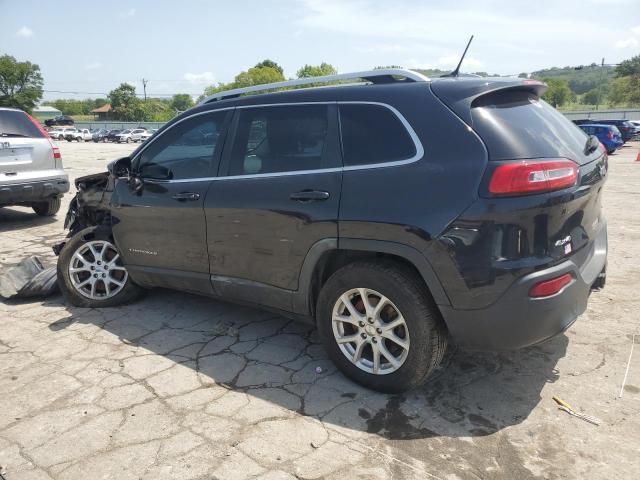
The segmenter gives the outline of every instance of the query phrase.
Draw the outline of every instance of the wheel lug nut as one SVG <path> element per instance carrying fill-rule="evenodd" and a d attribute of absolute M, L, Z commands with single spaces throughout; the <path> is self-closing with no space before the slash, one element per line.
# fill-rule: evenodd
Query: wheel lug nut
<path fill-rule="evenodd" d="M 100 265 L 101 265 L 101 261 L 97 261 L 97 264 Z"/>
<path fill-rule="evenodd" d="M 372 340 L 373 343 L 377 343 L 377 338 L 375 337 L 373 337 Z"/>
<path fill-rule="evenodd" d="M 366 333 L 362 333 L 361 336 L 364 340 L 365 339 L 367 338 L 367 334 Z"/>
<path fill-rule="evenodd" d="M 368 322 L 371 324 L 375 323 L 374 322 L 373 318 L 368 318 Z"/>
<path fill-rule="evenodd" d="M 98 273 L 94 274 L 94 278 L 98 278 L 98 274 L 96 274 Z"/>
<path fill-rule="evenodd" d="M 366 324 L 362 321 L 360 321 L 359 324 L 360 327 L 364 327 L 365 325 Z"/>
<path fill-rule="evenodd" d="M 379 335 L 380 334 L 382 333 L 382 329 L 381 328 L 377 328 L 376 331 Z"/>
<path fill-rule="evenodd" d="M 103 273 L 102 276 L 102 278 L 106 278 L 106 274 Z"/>

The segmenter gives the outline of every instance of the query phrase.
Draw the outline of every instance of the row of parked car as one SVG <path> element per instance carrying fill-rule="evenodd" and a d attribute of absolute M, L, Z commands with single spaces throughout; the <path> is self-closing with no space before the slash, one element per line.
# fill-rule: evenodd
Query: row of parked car
<path fill-rule="evenodd" d="M 158 129 L 148 129 L 141 127 L 134 129 L 116 129 L 112 130 L 104 129 L 92 129 L 69 127 L 55 127 L 48 131 L 49 135 L 52 139 L 82 142 L 90 141 L 97 142 L 106 142 L 127 143 L 144 142 L 155 133 Z"/>
<path fill-rule="evenodd" d="M 616 119 L 606 120 L 582 119 L 572 120 L 577 125 L 587 134 L 596 136 L 610 154 L 620 148 L 628 141 L 640 135 L 640 121 L 635 121 Z"/>

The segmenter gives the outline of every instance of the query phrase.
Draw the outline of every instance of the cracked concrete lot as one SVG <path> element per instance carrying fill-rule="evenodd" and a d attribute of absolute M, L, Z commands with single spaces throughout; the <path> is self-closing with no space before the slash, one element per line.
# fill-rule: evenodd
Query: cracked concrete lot
<path fill-rule="evenodd" d="M 634 162 L 640 144 L 635 143 L 610 157 L 610 178 L 606 187 L 605 206 L 609 222 L 609 275 L 606 290 L 592 294 L 588 310 L 568 332 L 542 345 L 513 353 L 493 354 L 451 350 L 431 381 L 419 390 L 395 397 L 367 391 L 346 379 L 328 361 L 313 329 L 266 312 L 163 289 L 149 292 L 141 301 L 125 307 L 100 310 L 69 307 L 59 295 L 43 300 L 0 303 L 0 464 L 6 480 L 177 479 L 460 479 L 497 478 L 593 479 L 638 478 L 640 463 L 640 348 L 630 357 L 633 338 L 639 341 L 640 273 L 640 163 Z M 0 268 L 4 269 L 35 253 L 55 262 L 50 246 L 63 237 L 62 222 L 71 193 L 55 219 L 41 219 L 26 208 L 0 208 Z M 104 144 L 62 144 L 60 148 L 71 178 L 104 170 L 107 161 L 130 153 L 132 146 Z M 557 395 L 577 409 L 602 420 L 598 427 L 559 410 L 551 397 Z"/>

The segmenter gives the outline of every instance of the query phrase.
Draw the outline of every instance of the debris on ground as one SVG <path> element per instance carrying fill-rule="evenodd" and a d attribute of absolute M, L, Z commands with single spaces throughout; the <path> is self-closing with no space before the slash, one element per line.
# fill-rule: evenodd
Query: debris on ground
<path fill-rule="evenodd" d="M 45 267 L 40 258 L 36 256 L 32 256 L 22 260 L 18 265 L 9 269 L 0 276 L 0 297 L 7 299 L 28 298 L 37 296 L 42 297 L 50 296 L 58 291 L 57 280 L 56 267 Z"/>
<path fill-rule="evenodd" d="M 317 366 L 315 370 L 317 374 L 321 374 L 323 370 L 322 371 L 322 367 L 318 366 Z"/>
<path fill-rule="evenodd" d="M 581 419 L 587 422 L 598 426 L 601 422 L 600 420 L 594 417 L 578 412 L 566 402 L 558 397 L 554 395 L 553 400 L 559 405 L 559 409 L 562 410 L 571 415 Z"/>

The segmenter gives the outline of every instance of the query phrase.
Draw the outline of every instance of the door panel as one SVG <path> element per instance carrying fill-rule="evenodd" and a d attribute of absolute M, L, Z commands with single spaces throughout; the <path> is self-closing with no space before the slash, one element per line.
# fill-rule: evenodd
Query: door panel
<path fill-rule="evenodd" d="M 325 238 L 337 238 L 337 221 L 341 189 L 341 162 L 337 139 L 337 110 L 334 104 L 312 105 L 266 106 L 236 110 L 233 122 L 233 135 L 225 148 L 221 169 L 221 176 L 212 183 L 204 205 L 207 222 L 207 238 L 211 273 L 217 293 L 234 296 L 229 278 L 247 280 L 242 283 L 246 295 L 252 282 L 287 290 L 296 290 L 303 261 L 312 245 Z M 262 288 L 256 285 L 256 295 Z"/>
<path fill-rule="evenodd" d="M 211 275 L 247 279 L 290 290 L 298 289 L 298 276 L 306 254 L 314 243 L 325 238 L 337 238 L 337 218 L 340 193 L 341 171 L 314 174 L 301 174 L 286 176 L 220 180 L 213 182 L 205 202 Z M 304 190 L 316 190 L 328 192 L 329 198 L 322 200 L 300 200 L 290 199 L 290 195 Z"/>
<path fill-rule="evenodd" d="M 205 217 L 203 207 L 206 194 L 216 170 L 226 127 L 230 118 L 230 112 L 210 112 L 203 115 L 196 115 L 172 126 L 151 142 L 133 161 L 132 171 L 142 182 L 142 188 L 135 190 L 125 178 L 117 180 L 112 201 L 113 231 L 116 242 L 126 265 L 130 266 L 133 278 L 147 285 L 155 285 L 208 293 L 212 292 L 209 276 L 209 264 L 207 251 Z"/>

